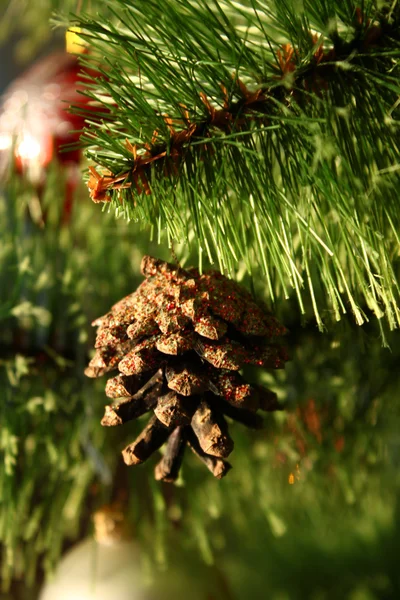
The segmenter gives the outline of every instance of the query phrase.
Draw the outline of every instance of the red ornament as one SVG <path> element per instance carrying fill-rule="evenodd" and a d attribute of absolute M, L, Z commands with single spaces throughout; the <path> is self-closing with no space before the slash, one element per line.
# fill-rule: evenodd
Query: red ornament
<path fill-rule="evenodd" d="M 55 159 L 66 168 L 66 184 L 64 196 L 65 217 L 68 217 L 71 210 L 74 193 L 80 177 L 77 167 L 81 159 L 82 152 L 79 148 L 64 150 L 65 144 L 79 144 L 80 133 L 85 123 L 84 116 L 70 113 L 71 105 L 90 110 L 90 99 L 81 93 L 86 88 L 81 78 L 82 69 L 76 57 L 65 52 L 56 52 L 37 62 L 31 67 L 6 90 L 0 117 L 0 172 L 13 159 L 15 170 L 36 185 L 39 196 L 46 180 L 47 168 L 51 161 Z"/>

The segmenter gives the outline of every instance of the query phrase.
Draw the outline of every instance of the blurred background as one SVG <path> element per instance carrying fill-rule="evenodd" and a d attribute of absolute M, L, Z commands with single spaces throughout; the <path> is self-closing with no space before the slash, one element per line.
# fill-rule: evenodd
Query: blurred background
<path fill-rule="evenodd" d="M 388 333 L 389 348 L 383 348 L 376 320 L 361 328 L 347 321 L 333 324 L 328 333 L 320 334 L 312 317 L 301 319 L 294 299 L 282 300 L 272 308 L 289 330 L 288 343 L 291 359 L 284 371 L 263 375 L 263 382 L 276 391 L 286 410 L 267 416 L 263 430 L 251 433 L 234 423 L 235 448 L 232 472 L 220 482 L 189 457 L 176 487 L 152 481 L 153 460 L 134 470 L 120 465 L 120 450 L 141 429 L 141 423 L 116 431 L 99 427 L 105 401 L 103 381 L 86 379 L 83 374 L 94 342 L 91 321 L 140 284 L 140 258 L 147 253 L 172 261 L 171 250 L 153 240 L 137 224 L 119 220 L 90 201 L 83 174 L 88 169 L 80 150 L 61 151 L 63 145 L 78 140 L 83 118 L 68 113 L 68 105 L 86 102 L 77 92 L 79 67 L 76 56 L 65 51 L 65 30 L 49 28 L 53 3 L 1 2 L 0 90 L 2 94 L 0 118 L 0 566 L 1 600 L 52 600 L 197 598 L 207 600 L 298 600 L 379 600 L 400 598 L 400 539 L 399 332 Z"/>

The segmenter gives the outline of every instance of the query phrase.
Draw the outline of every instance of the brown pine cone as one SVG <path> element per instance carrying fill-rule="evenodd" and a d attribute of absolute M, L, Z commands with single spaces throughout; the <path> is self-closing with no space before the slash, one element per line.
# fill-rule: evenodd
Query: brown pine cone
<path fill-rule="evenodd" d="M 155 468 L 155 479 L 173 482 L 177 477 L 187 444 L 217 478 L 223 477 L 231 466 L 223 460 L 233 451 L 233 442 L 229 435 L 225 416 L 253 428 L 260 427 L 263 419 L 255 412 L 259 409 L 272 411 L 280 408 L 275 394 L 269 390 L 249 385 L 238 372 L 246 364 L 275 369 L 283 367 L 288 355 L 278 342 L 287 330 L 255 302 L 250 294 L 238 284 L 215 271 L 200 275 L 196 269 L 184 269 L 145 255 L 140 269 L 146 278 L 136 291 L 113 306 L 110 312 L 92 323 L 97 327 L 96 352 L 84 374 L 90 377 L 97 377 L 116 369 L 121 373 L 106 383 L 106 395 L 115 401 L 105 409 L 102 426 L 121 425 L 150 411 L 154 413 L 139 437 L 123 451 L 124 462 L 129 465 L 142 463 L 166 442 L 164 456 Z"/>

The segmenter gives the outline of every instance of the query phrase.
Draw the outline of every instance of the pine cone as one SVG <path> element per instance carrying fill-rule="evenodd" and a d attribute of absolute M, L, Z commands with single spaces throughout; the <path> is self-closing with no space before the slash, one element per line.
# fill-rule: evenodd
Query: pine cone
<path fill-rule="evenodd" d="M 233 442 L 229 435 L 225 416 L 253 428 L 260 428 L 263 419 L 255 412 L 260 408 L 269 412 L 280 408 L 275 394 L 269 390 L 247 384 L 238 371 L 247 364 L 270 368 L 282 368 L 287 358 L 285 350 L 276 342 L 286 331 L 276 320 L 255 303 L 251 295 L 235 282 L 214 271 L 200 275 L 196 269 L 185 270 L 145 255 L 140 269 L 146 278 L 136 291 L 113 306 L 110 312 L 92 323 L 97 327 L 96 352 L 85 372 L 88 377 L 98 377 L 117 368 L 121 373 L 106 383 L 106 395 L 115 401 L 105 409 L 102 426 L 121 425 L 150 411 L 154 413 L 139 437 L 122 452 L 126 465 L 141 464 L 166 442 L 165 454 L 155 469 L 156 480 L 173 481 L 177 478 L 187 444 L 217 478 L 223 477 L 231 467 L 224 459 L 233 451 Z"/>

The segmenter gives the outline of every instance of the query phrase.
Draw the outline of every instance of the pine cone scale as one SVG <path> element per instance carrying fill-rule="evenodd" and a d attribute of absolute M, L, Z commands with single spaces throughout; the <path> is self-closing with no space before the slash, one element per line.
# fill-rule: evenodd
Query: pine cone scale
<path fill-rule="evenodd" d="M 162 425 L 155 415 L 150 420 L 145 428 L 134 442 L 130 444 L 123 450 L 122 454 L 125 464 L 130 465 L 134 465 L 139 464 L 145 461 L 157 450 L 163 445 L 168 438 L 172 430 Z"/>
<path fill-rule="evenodd" d="M 201 448 L 199 444 L 198 440 L 192 430 L 188 430 L 187 434 L 188 438 L 188 444 L 191 449 L 196 456 L 203 462 L 213 475 L 218 479 L 220 479 L 225 476 L 232 467 L 228 462 L 220 458 L 206 454 Z"/>
<path fill-rule="evenodd" d="M 167 427 L 173 427 L 189 425 L 196 408 L 196 404 L 192 398 L 185 398 L 174 392 L 170 392 L 165 395 L 158 398 L 157 406 L 154 410 L 154 412 L 160 422 Z"/>
<path fill-rule="evenodd" d="M 184 396 L 195 396 L 203 392 L 208 389 L 208 379 L 203 375 L 195 373 L 191 369 L 184 366 L 183 369 L 178 369 L 172 366 L 166 369 L 166 377 L 168 384 L 168 388 L 175 391 Z"/>
<path fill-rule="evenodd" d="M 186 428 L 178 425 L 171 434 L 168 440 L 163 457 L 155 468 L 155 480 L 171 483 L 174 482 L 178 478 L 180 469 L 182 462 L 187 440 L 186 439 Z"/>
<path fill-rule="evenodd" d="M 228 436 L 226 423 L 221 415 L 214 411 L 206 401 L 202 401 L 193 416 L 191 423 L 192 428 L 198 439 L 200 447 L 206 454 L 222 458 L 226 458 L 233 451 L 233 440 Z"/>

